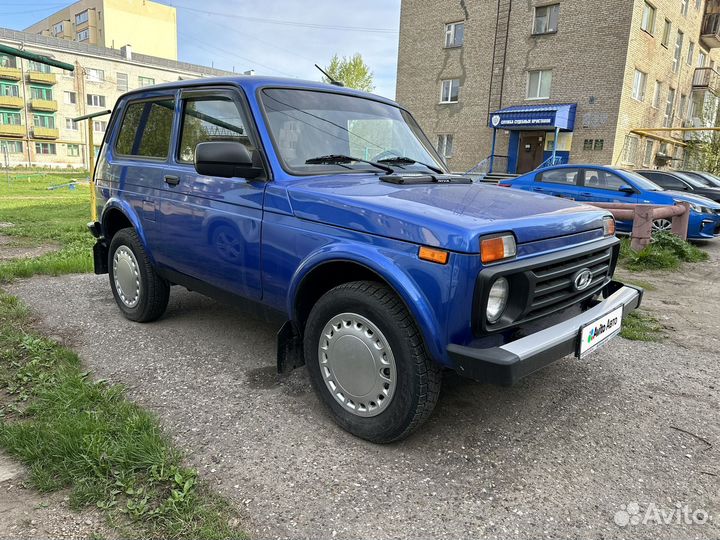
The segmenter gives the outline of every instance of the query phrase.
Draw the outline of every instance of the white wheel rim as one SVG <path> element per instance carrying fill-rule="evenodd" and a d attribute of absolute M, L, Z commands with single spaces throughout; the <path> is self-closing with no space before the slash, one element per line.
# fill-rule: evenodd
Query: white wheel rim
<path fill-rule="evenodd" d="M 128 247 L 123 245 L 118 248 L 113 257 L 113 276 L 116 290 L 119 297 L 123 304 L 129 308 L 134 308 L 140 302 L 141 280 L 138 265 L 135 255 Z"/>

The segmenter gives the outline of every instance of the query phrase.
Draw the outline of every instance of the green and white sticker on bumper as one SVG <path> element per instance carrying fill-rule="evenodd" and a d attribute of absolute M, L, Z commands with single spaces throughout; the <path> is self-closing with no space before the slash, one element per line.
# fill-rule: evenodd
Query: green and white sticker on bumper
<path fill-rule="evenodd" d="M 622 325 L 623 307 L 621 306 L 607 314 L 584 326 L 580 329 L 579 344 L 577 356 L 582 358 L 593 352 L 619 333 Z"/>

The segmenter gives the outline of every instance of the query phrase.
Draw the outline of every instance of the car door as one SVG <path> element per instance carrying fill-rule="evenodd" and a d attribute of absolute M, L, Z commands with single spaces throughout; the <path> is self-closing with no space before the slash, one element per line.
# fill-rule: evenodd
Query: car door
<path fill-rule="evenodd" d="M 613 202 L 633 204 L 637 203 L 638 199 L 638 192 L 631 192 L 619 191 L 623 188 L 631 185 L 627 181 L 618 175 L 605 169 L 595 168 L 586 168 L 582 170 L 582 189 L 577 200 L 581 201 L 600 202 Z"/>
<path fill-rule="evenodd" d="M 535 192 L 575 200 L 579 196 L 578 185 L 580 169 L 576 168 L 561 167 L 563 168 L 542 170 L 537 173 L 531 189 Z"/>
<path fill-rule="evenodd" d="M 221 88 L 184 89 L 179 94 L 174 138 L 177 142 L 165 177 L 166 185 L 161 206 L 162 231 L 167 243 L 168 265 L 174 270 L 218 289 L 248 298 L 257 299 L 261 298 L 260 250 L 263 198 L 266 181 L 241 178 L 225 178 L 201 175 L 194 169 L 194 154 L 197 143 L 213 141 L 237 141 L 247 146 L 252 152 L 256 147 L 256 138 L 249 133 L 248 110 L 239 90 Z"/>

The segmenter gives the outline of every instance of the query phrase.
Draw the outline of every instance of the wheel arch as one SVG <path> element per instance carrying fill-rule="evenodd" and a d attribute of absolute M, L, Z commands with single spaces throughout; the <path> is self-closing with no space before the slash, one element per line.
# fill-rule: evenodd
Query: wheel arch
<path fill-rule="evenodd" d="M 103 235 L 108 245 L 109 245 L 114 235 L 120 230 L 124 228 L 131 227 L 136 231 L 145 249 L 148 249 L 145 233 L 138 216 L 128 202 L 118 199 L 112 199 L 104 206 L 101 216 L 101 223 Z M 148 251 L 149 255 L 152 260 L 152 254 Z"/>

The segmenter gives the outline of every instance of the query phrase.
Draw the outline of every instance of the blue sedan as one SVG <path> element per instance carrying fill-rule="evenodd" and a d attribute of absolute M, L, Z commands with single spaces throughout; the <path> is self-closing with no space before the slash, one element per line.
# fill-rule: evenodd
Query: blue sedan
<path fill-rule="evenodd" d="M 499 185 L 583 202 L 590 202 L 671 205 L 678 201 L 690 202 L 691 210 L 688 233 L 688 239 L 710 239 L 720 235 L 720 204 L 702 196 L 679 192 L 665 190 L 644 177 L 632 171 L 606 166 L 582 165 L 560 165 L 537 170 L 513 179 L 502 180 Z M 653 231 L 669 231 L 671 227 L 670 219 L 658 219 L 653 224 Z M 616 230 L 629 233 L 632 229 L 632 221 L 618 221 Z"/>

